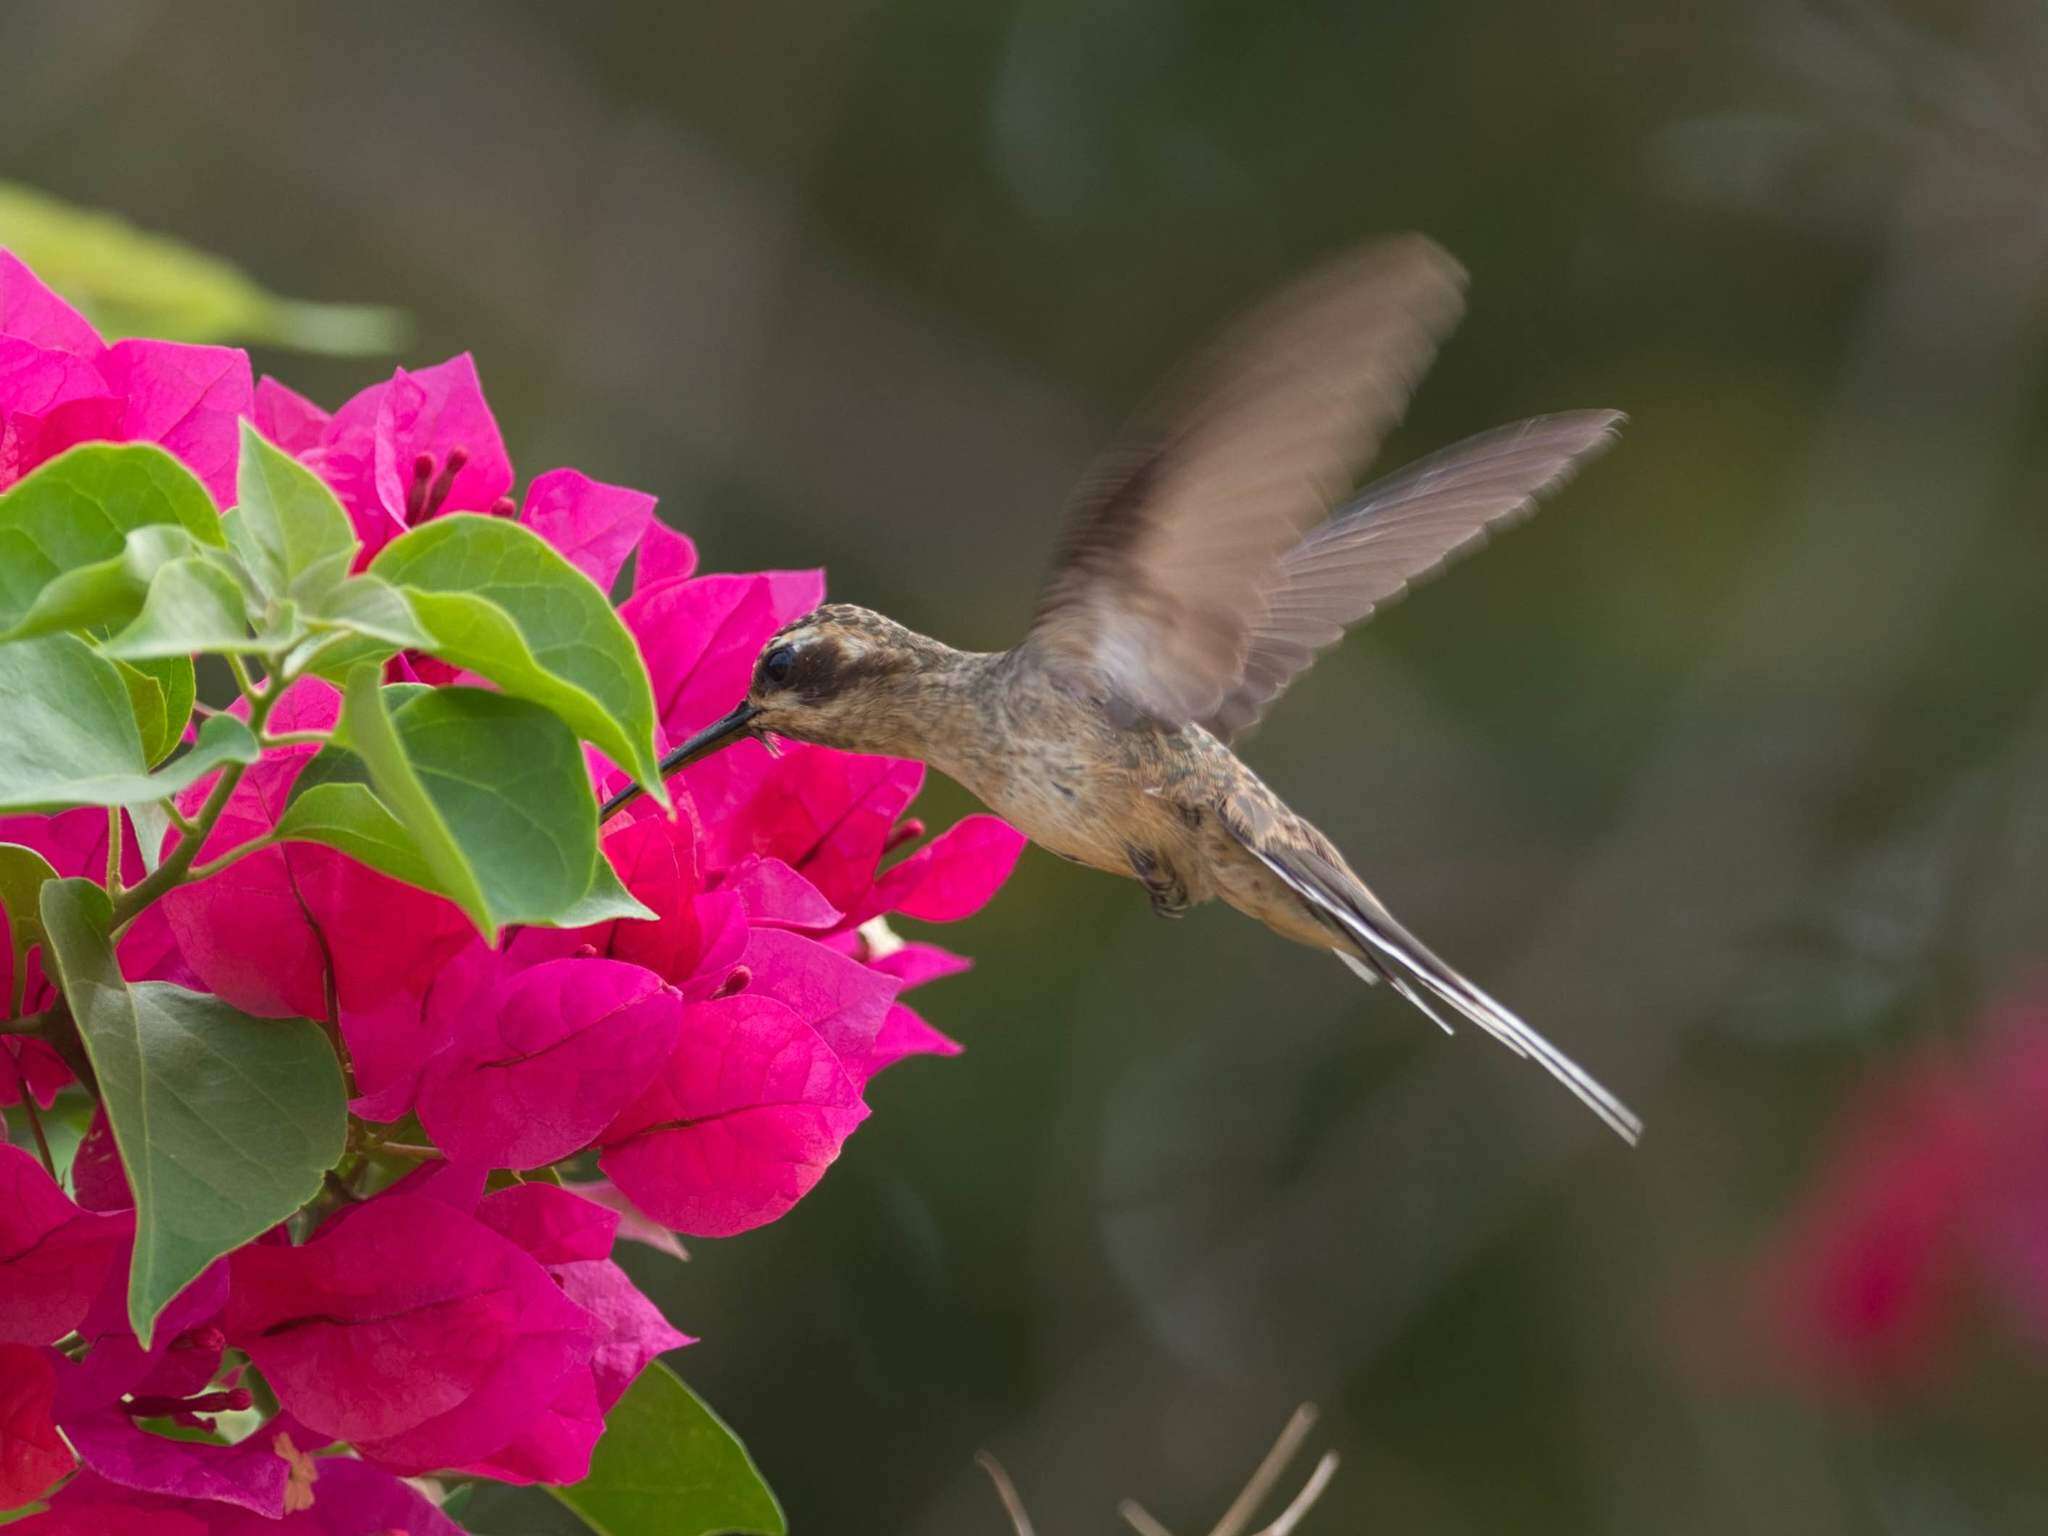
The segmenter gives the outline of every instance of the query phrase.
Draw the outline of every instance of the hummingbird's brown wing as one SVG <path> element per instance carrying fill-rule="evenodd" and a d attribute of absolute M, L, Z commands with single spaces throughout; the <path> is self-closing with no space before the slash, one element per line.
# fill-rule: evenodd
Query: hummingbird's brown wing
<path fill-rule="evenodd" d="M 1170 723 L 1204 719 L 1237 688 L 1279 559 L 1354 484 L 1462 309 L 1463 269 L 1423 236 L 1406 236 L 1362 246 L 1306 277 L 1229 328 L 1142 419 L 1130 442 L 1103 459 L 1083 482 L 1027 644 L 1050 664 L 1095 673 L 1138 712 Z"/>
<path fill-rule="evenodd" d="M 1616 411 L 1591 410 L 1544 416 L 1485 432 L 1428 456 L 1367 488 L 1344 510 L 1311 532 L 1281 558 L 1252 625 L 1241 677 L 1203 724 L 1226 741 L 1256 720 L 1270 701 L 1348 628 L 1429 575 L 1460 551 L 1481 546 L 1490 532 L 1529 515 L 1540 497 L 1564 483 L 1578 463 L 1610 443 L 1624 417 Z"/>

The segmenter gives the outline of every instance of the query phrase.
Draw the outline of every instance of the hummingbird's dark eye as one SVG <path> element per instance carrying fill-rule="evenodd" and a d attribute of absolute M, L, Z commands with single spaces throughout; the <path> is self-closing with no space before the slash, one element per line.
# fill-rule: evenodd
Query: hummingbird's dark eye
<path fill-rule="evenodd" d="M 794 647 L 782 646 L 769 653 L 762 663 L 761 670 L 763 678 L 768 682 L 779 686 L 787 682 L 794 669 L 796 657 Z"/>

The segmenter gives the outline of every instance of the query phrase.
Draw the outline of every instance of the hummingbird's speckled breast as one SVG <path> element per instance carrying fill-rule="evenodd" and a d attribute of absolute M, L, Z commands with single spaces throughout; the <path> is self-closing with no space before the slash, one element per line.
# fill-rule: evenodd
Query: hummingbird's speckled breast
<path fill-rule="evenodd" d="M 1146 792 L 1153 780 L 1136 731 L 1114 729 L 1102 701 L 1064 686 L 1026 657 L 1005 653 L 972 659 L 974 665 L 955 670 L 943 685 L 952 698 L 927 716 L 927 759 L 1041 846 L 1065 858 L 1126 877 L 1131 875 L 1130 845 L 1168 831 L 1166 808 Z"/>
<path fill-rule="evenodd" d="M 1309 839 L 1341 865 L 1341 858 L 1320 834 L 1294 814 L 1224 744 L 1200 726 L 1164 727 L 1147 722 L 1121 723 L 1106 696 L 1093 695 L 1043 667 L 1025 651 L 974 657 L 939 685 L 952 697 L 928 713 L 923 756 L 1049 852 L 1121 877 L 1147 879 L 1141 867 L 1150 862 L 1160 883 L 1176 887 L 1173 905 L 1192 905 L 1219 898 L 1296 941 L 1328 947 L 1330 933 L 1223 822 L 1226 815 L 1271 835 Z"/>

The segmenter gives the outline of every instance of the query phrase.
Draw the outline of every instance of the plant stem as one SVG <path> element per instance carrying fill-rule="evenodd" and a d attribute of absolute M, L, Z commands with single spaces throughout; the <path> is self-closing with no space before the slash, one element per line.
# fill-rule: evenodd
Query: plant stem
<path fill-rule="evenodd" d="M 122 843 L 122 815 L 119 806 L 109 806 L 108 811 L 108 847 L 106 861 L 106 887 L 112 897 L 118 898 L 121 893 L 120 879 Z"/>
<path fill-rule="evenodd" d="M 329 1038 L 342 1072 L 346 1096 L 351 1102 L 357 1095 L 358 1087 L 351 1056 L 339 1022 L 338 995 L 333 957 L 325 932 L 318 924 L 312 924 L 308 913 L 308 920 L 313 928 L 322 956 L 322 973 L 324 1014 L 321 1023 Z"/>
<path fill-rule="evenodd" d="M 253 717 L 253 707 L 258 697 L 258 691 L 245 664 L 239 655 L 229 651 L 224 658 L 243 696 L 251 703 Z M 255 723 L 252 716 L 252 729 Z"/>
<path fill-rule="evenodd" d="M 440 1158 L 446 1155 L 438 1147 L 396 1142 L 378 1142 L 371 1149 L 373 1153 L 389 1155 L 404 1159 L 425 1161 Z"/>
<path fill-rule="evenodd" d="M 0 1035 L 40 1036 L 46 1033 L 53 1020 L 54 1010 L 44 1010 L 33 1014 L 0 1020 Z"/>
<path fill-rule="evenodd" d="M 333 1169 L 328 1169 L 323 1176 L 323 1186 L 339 1200 L 348 1203 L 360 1203 L 361 1199 L 344 1179 Z"/>
<path fill-rule="evenodd" d="M 27 1118 L 42 1162 L 53 1180 L 58 1180 L 58 1173 L 34 1097 L 33 1091 L 24 1078 L 21 1102 Z"/>
<path fill-rule="evenodd" d="M 279 840 L 267 835 L 252 839 L 205 863 L 196 865 L 189 871 L 188 882 L 195 883 L 208 878 L 251 854 L 259 852 L 276 845 Z"/>
<path fill-rule="evenodd" d="M 267 733 L 259 738 L 259 744 L 266 749 L 306 744 L 326 744 L 330 738 L 328 732 L 316 730 Z"/>
<path fill-rule="evenodd" d="M 162 861 L 155 872 L 114 899 L 113 922 L 116 937 L 134 917 L 166 892 L 187 881 L 200 848 L 219 819 L 245 771 L 245 764 L 231 763 L 224 767 L 192 823 L 192 830 L 182 835 L 176 847 Z M 264 722 L 281 693 L 275 688 L 249 694 L 249 729 L 260 734 Z M 239 682 L 247 686 L 248 673 L 232 653 L 228 658 Z M 208 869 L 220 867 L 222 860 L 214 860 Z M 240 849 L 223 858 L 239 856 Z"/>
<path fill-rule="evenodd" d="M 15 1019 L 0 1027 L 0 1031 L 34 1036 L 43 1039 L 56 1053 L 80 1084 L 97 1098 L 97 1085 L 94 1070 L 66 1003 L 61 999 L 49 1008 L 26 1018 Z"/>

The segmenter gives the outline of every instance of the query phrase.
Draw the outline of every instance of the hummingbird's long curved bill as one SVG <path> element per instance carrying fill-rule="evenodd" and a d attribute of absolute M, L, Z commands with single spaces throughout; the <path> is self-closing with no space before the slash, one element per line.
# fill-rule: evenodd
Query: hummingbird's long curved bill
<path fill-rule="evenodd" d="M 696 761 L 749 734 L 752 720 L 761 712 L 759 707 L 744 699 L 733 711 L 699 732 L 660 759 L 659 772 L 663 779 Z M 603 805 L 599 821 L 605 820 L 629 803 L 642 791 L 639 785 L 631 784 Z"/>

